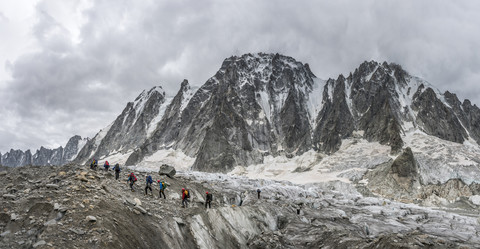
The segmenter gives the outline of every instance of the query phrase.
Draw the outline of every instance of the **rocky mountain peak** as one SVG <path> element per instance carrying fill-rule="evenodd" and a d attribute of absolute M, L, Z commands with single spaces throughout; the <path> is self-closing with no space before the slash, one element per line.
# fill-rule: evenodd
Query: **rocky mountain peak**
<path fill-rule="evenodd" d="M 386 62 L 380 63 L 372 60 L 368 62 L 366 61 L 361 64 L 353 73 L 352 77 L 355 77 L 355 79 L 349 79 L 353 81 L 371 82 L 376 84 L 383 83 L 389 83 L 388 77 L 390 77 L 394 80 L 390 83 L 396 83 L 402 86 L 406 86 L 409 75 L 400 65 L 393 63 L 388 63 Z"/>
<path fill-rule="evenodd" d="M 259 53 L 257 54 L 245 54 L 241 56 L 233 56 L 225 59 L 219 71 L 220 75 L 217 76 L 217 80 L 219 77 L 227 77 L 231 80 L 223 82 L 230 84 L 234 82 L 237 87 L 243 88 L 246 84 L 254 86 L 258 89 L 264 89 L 264 84 L 282 77 L 285 72 L 293 72 L 292 77 L 291 82 L 302 85 L 304 82 L 311 83 L 310 81 L 292 81 L 295 78 L 302 78 L 306 79 L 311 78 L 315 78 L 315 75 L 311 72 L 309 67 L 291 57 L 278 54 L 271 54 Z M 282 88 L 283 84 L 275 86 Z"/>
<path fill-rule="evenodd" d="M 181 84 L 180 91 L 184 92 L 190 89 L 191 88 L 189 83 L 187 79 L 184 79 Z"/>

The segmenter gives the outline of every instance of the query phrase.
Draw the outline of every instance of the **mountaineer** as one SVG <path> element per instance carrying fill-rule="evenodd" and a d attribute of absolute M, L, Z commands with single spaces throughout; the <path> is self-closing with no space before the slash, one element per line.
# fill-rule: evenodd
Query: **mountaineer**
<path fill-rule="evenodd" d="M 188 199 L 190 196 L 190 194 L 188 190 L 184 188 L 182 188 L 182 207 L 184 208 L 188 207 Z"/>
<path fill-rule="evenodd" d="M 130 187 L 132 192 L 134 191 L 134 187 L 133 189 L 134 184 L 137 180 L 137 179 L 133 172 L 131 173 L 130 173 L 128 178 L 127 181 L 128 182 L 130 183 Z"/>
<path fill-rule="evenodd" d="M 166 181 L 161 181 L 161 183 L 159 179 L 157 182 L 159 183 L 159 198 L 163 197 L 162 196 L 163 193 L 164 199 L 166 199 L 166 197 L 164 191 L 166 189 L 167 185 L 165 182 Z"/>
<path fill-rule="evenodd" d="M 93 159 L 90 165 L 90 169 L 96 170 L 98 165 L 98 163 L 96 159 Z"/>
<path fill-rule="evenodd" d="M 121 171 L 119 164 L 118 163 L 116 164 L 115 165 L 113 169 L 115 172 L 115 179 L 118 180 L 120 171 Z"/>
<path fill-rule="evenodd" d="M 104 165 L 105 171 L 108 171 L 110 167 L 110 166 L 108 161 L 105 161 Z"/>
<path fill-rule="evenodd" d="M 207 191 L 206 190 L 206 195 L 205 208 L 207 208 L 207 203 L 208 205 L 208 207 L 211 208 L 211 204 L 212 200 L 213 199 L 212 194 Z"/>
<path fill-rule="evenodd" d="M 150 189 L 150 190 L 153 196 L 153 194 L 151 186 L 153 182 L 153 180 L 151 176 L 149 175 L 146 176 L 146 180 L 145 195 L 149 194 L 148 193 L 148 191 L 146 190 Z"/>

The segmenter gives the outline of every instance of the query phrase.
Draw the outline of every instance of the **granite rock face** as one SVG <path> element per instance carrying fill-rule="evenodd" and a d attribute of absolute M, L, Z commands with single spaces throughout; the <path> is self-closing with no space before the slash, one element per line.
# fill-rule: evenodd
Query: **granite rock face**
<path fill-rule="evenodd" d="M 461 143 L 463 143 L 467 137 L 467 134 L 460 121 L 457 117 L 452 109 L 448 107 L 441 101 L 437 98 L 435 92 L 430 88 L 420 87 L 415 94 L 412 109 L 418 112 L 417 117 L 417 121 L 427 134 L 430 134 L 445 140 Z"/>

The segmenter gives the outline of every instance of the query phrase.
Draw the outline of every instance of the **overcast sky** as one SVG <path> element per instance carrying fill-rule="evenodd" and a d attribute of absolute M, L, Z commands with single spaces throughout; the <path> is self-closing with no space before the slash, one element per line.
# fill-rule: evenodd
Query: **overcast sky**
<path fill-rule="evenodd" d="M 423 0 L 334 1 L 248 0 L 237 1 L 217 0 L 188 1 L 82 0 L 73 1 L 53 0 L 0 1 L 0 152 L 4 153 L 11 148 L 34 151 L 42 145 L 48 148 L 64 146 L 69 138 L 76 134 L 86 137 L 92 137 L 116 118 L 128 102 L 133 100 L 143 90 L 161 84 L 169 95 L 175 93 L 183 79 L 188 79 L 192 85 L 201 85 L 218 70 L 223 60 L 232 55 L 261 52 L 282 53 L 310 65 L 314 74 L 323 79 L 335 78 L 341 73 L 348 74 L 366 60 L 388 61 L 400 64 L 410 73 L 423 78 L 443 91 L 448 90 L 456 93 L 461 100 L 467 98 L 480 105 L 480 1 Z"/>

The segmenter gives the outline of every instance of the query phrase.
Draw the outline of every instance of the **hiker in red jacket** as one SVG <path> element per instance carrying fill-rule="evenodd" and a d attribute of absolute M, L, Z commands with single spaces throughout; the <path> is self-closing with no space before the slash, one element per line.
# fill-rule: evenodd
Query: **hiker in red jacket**
<path fill-rule="evenodd" d="M 184 188 L 182 188 L 182 207 L 184 208 L 188 207 L 188 199 L 189 195 L 188 190 L 187 190 Z"/>
<path fill-rule="evenodd" d="M 130 183 L 130 187 L 132 192 L 134 191 L 134 187 L 133 189 L 134 184 L 137 180 L 137 179 L 133 172 L 131 173 L 130 173 L 128 178 L 127 181 L 128 182 Z"/>

